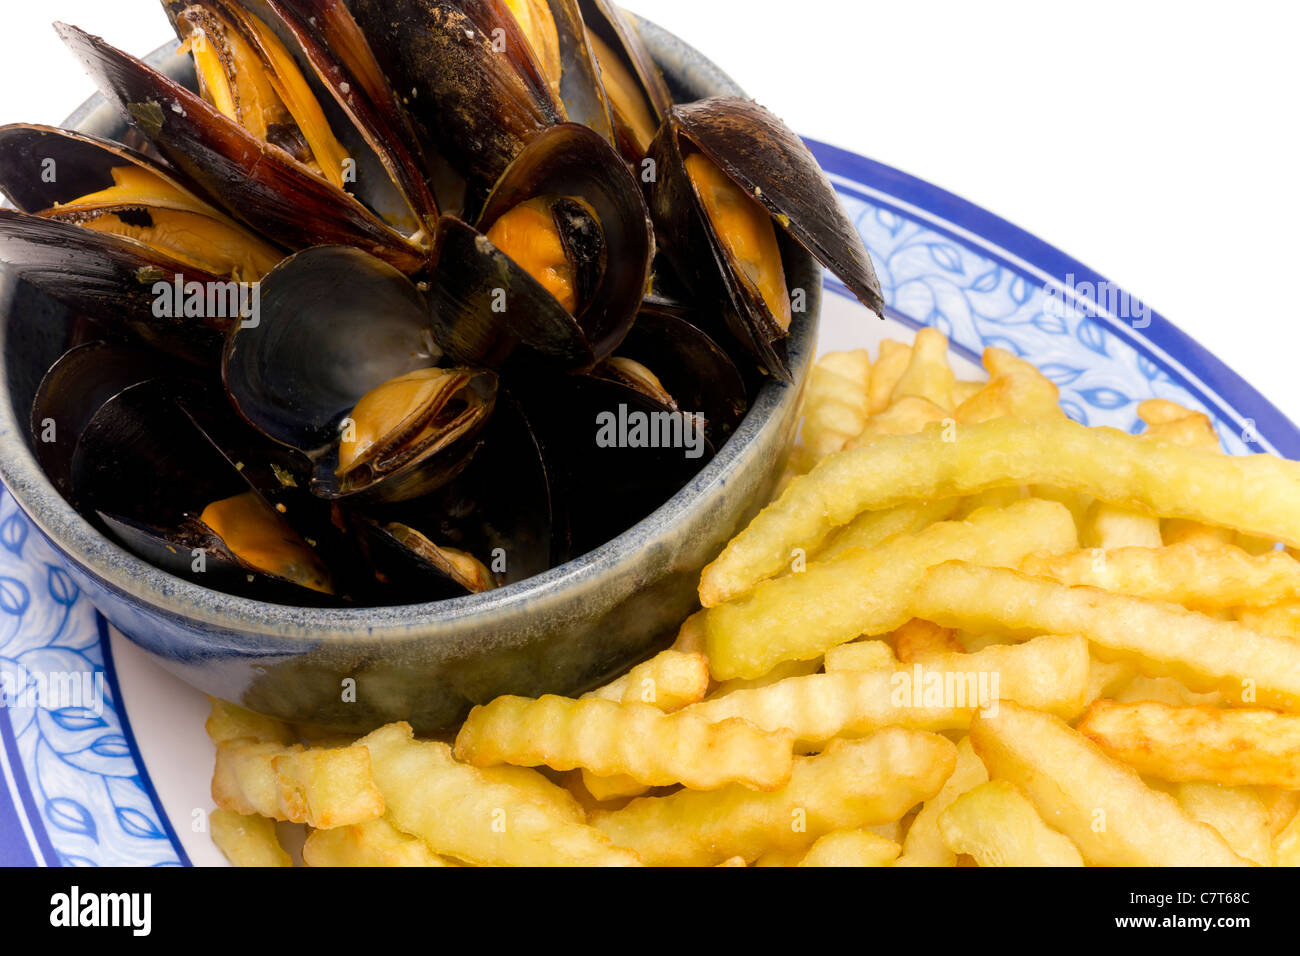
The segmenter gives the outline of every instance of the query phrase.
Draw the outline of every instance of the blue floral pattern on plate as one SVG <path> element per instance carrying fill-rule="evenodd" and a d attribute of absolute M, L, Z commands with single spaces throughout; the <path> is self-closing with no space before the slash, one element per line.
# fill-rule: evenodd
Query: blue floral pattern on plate
<path fill-rule="evenodd" d="M 1148 398 L 1167 398 L 1211 413 L 1227 451 L 1242 454 L 1267 448 L 1245 427 L 1252 413 L 1279 423 L 1279 413 L 1227 372 L 1221 373 L 1217 390 L 1185 378 L 1173 363 L 1204 367 L 1208 360 L 1199 347 L 1174 333 L 1161 359 L 1153 335 L 1136 328 L 1128 333 L 1087 305 L 1045 292 L 1044 280 L 1005 249 L 1037 242 L 1003 223 L 1015 235 L 1003 245 L 976 233 L 970 206 L 950 215 L 955 227 L 934 211 L 910 213 L 911 202 L 930 210 L 950 208 L 961 201 L 892 170 L 814 143 L 813 148 L 829 171 L 878 268 L 891 316 L 911 326 L 934 325 L 949 335 L 956 349 L 973 358 L 993 344 L 1035 361 L 1060 388 L 1065 409 L 1078 422 L 1137 430 L 1137 403 Z M 35 808 L 34 839 L 0 831 L 0 848 L 33 842 L 55 858 L 46 862 L 68 865 L 172 865 L 187 861 L 154 798 L 145 768 L 138 762 L 112 676 L 106 625 L 69 578 L 55 554 L 6 493 L 0 493 L 0 674 L 25 687 L 34 673 L 73 672 L 102 676 L 103 707 L 8 708 L 0 711 L 0 746 L 14 745 L 18 766 L 13 768 L 20 794 L 0 792 L 0 799 L 23 802 Z M 1299 448 L 1296 429 L 1283 419 L 1270 438 Z M 827 281 L 832 292 L 848 293 L 833 280 Z"/>

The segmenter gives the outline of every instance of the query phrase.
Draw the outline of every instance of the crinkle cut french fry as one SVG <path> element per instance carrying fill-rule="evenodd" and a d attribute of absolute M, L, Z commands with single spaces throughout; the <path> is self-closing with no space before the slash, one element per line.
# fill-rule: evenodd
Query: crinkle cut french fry
<path fill-rule="evenodd" d="M 1128 547 L 1159 548 L 1162 543 L 1160 521 L 1157 517 L 1127 508 L 1098 501 L 1093 504 L 1079 529 L 1081 545 L 1085 548 L 1107 550 Z"/>
<path fill-rule="evenodd" d="M 453 864 L 434 854 L 422 840 L 398 830 L 386 817 L 364 823 L 324 830 L 313 830 L 308 836 L 303 847 L 303 858 L 305 865 L 313 867 L 447 867 Z"/>
<path fill-rule="evenodd" d="M 988 772 L 972 746 L 969 737 L 965 737 L 958 743 L 956 762 L 953 771 L 937 794 L 925 802 L 908 829 L 904 841 L 904 849 L 896 865 L 923 867 L 953 867 L 957 865 L 957 855 L 947 845 L 940 831 L 939 822 L 941 815 L 959 796 L 989 780 Z"/>
<path fill-rule="evenodd" d="M 1272 840 L 1268 827 L 1268 814 L 1263 802 L 1253 789 L 1246 787 L 1228 787 L 1210 783 L 1191 782 L 1179 784 L 1174 791 L 1174 795 L 1185 812 L 1194 819 L 1213 827 L 1238 855 L 1261 866 L 1273 866 Z"/>
<path fill-rule="evenodd" d="M 956 640 L 954 631 L 914 617 L 898 628 L 893 635 L 894 648 L 899 660 L 904 663 L 911 663 L 941 654 L 964 653 L 964 647 Z"/>
<path fill-rule="evenodd" d="M 900 435 L 917 433 L 931 423 L 953 422 L 952 412 L 925 398 L 909 395 L 895 401 L 886 409 L 868 420 L 859 434 L 845 443 L 844 448 L 855 448 L 868 443 L 881 435 Z"/>
<path fill-rule="evenodd" d="M 744 598 L 711 608 L 706 618 L 706 651 L 715 680 L 759 677 L 784 660 L 806 660 L 822 656 L 828 649 L 863 635 L 887 632 L 908 621 L 908 594 L 927 567 L 947 560 L 963 558 L 1014 566 L 1035 550 L 1064 550 L 1077 544 L 1074 523 L 1064 506 L 1030 498 L 1003 509 L 979 510 L 964 522 L 940 522 L 914 535 L 898 535 L 873 549 L 847 552 L 832 560 L 814 562 L 803 572 L 765 582 Z"/>
<path fill-rule="evenodd" d="M 833 830 L 858 828 L 897 821 L 913 806 L 937 793 L 955 763 L 955 746 L 942 736 L 890 727 L 860 741 L 838 741 L 818 756 L 797 758 L 791 782 L 776 792 L 756 792 L 737 786 L 709 792 L 682 790 L 667 796 L 638 798 L 623 809 L 594 815 L 592 823 L 620 845 L 636 850 L 648 864 L 673 866 L 712 865 L 737 855 L 752 861 L 772 850 L 798 852 Z"/>
<path fill-rule="evenodd" d="M 889 644 L 883 640 L 867 640 L 841 645 L 828 651 L 823 662 L 823 668 L 826 673 L 867 670 L 885 667 L 893 669 L 899 663 Z"/>
<path fill-rule="evenodd" d="M 704 699 L 710 680 L 707 660 L 701 652 L 686 653 L 669 649 L 635 667 L 625 675 L 584 696 L 630 703 L 645 703 L 667 713 Z M 595 800 L 602 802 L 639 795 L 650 788 L 624 773 L 603 777 L 583 768 L 581 775 L 584 786 Z"/>
<path fill-rule="evenodd" d="M 384 815 L 384 803 L 371 775 L 369 752 L 362 744 L 337 749 L 305 750 L 297 745 L 285 748 L 275 743 L 238 739 L 218 744 L 211 792 L 217 806 L 243 814 L 260 814 L 270 818 L 325 828 L 363 822 Z"/>
<path fill-rule="evenodd" d="M 1254 630 L 1292 640 L 1300 641 L 1300 601 L 1289 601 L 1266 607 L 1245 607 L 1236 609 L 1236 617 L 1239 623 Z"/>
<path fill-rule="evenodd" d="M 1300 643 L 1252 631 L 1236 623 L 1210 618 L 1174 605 L 1156 603 L 1091 588 L 1074 588 L 1013 571 L 952 562 L 930 569 L 912 596 L 914 614 L 944 625 L 989 630 L 1003 628 L 1041 633 L 1071 633 L 1084 635 L 1104 658 L 1132 659 L 1148 676 L 1170 676 L 1198 691 L 1219 690 L 1235 702 L 1300 711 Z"/>
<path fill-rule="evenodd" d="M 1088 864 L 1106 866 L 1234 866 L 1247 865 L 1213 828 L 1189 818 L 1171 795 L 1149 788 L 1134 770 L 1107 757 L 1096 745 L 1054 716 L 1005 702 L 995 716 L 977 716 L 971 727 L 971 741 L 992 777 L 1008 780 L 1025 792 L 1045 821 L 1073 841 Z"/>
<path fill-rule="evenodd" d="M 247 815 L 224 809 L 216 809 L 208 816 L 212 840 L 234 867 L 289 867 L 293 865 L 292 860 L 279 843 L 272 820 L 257 814 Z"/>
<path fill-rule="evenodd" d="M 881 511 L 863 513 L 842 528 L 820 549 L 811 556 L 818 561 L 830 560 L 854 548 L 873 548 L 897 534 L 915 534 L 935 523 L 949 519 L 964 504 L 960 497 L 921 503 L 907 503 Z"/>
<path fill-rule="evenodd" d="M 812 454 L 818 458 L 843 448 L 846 441 L 859 434 L 866 423 L 869 412 L 867 392 L 871 376 L 871 363 L 865 349 L 852 352 L 830 353 L 819 359 L 810 374 L 806 395 L 801 438 Z"/>
<path fill-rule="evenodd" d="M 1008 699 L 1072 717 L 1082 708 L 1089 672 L 1088 642 L 1079 637 L 1047 635 L 1018 645 L 993 645 L 977 653 L 940 655 L 919 664 L 862 671 L 844 671 L 793 678 L 759 689 L 740 691 L 695 705 L 682 712 L 714 720 L 741 718 L 766 731 L 790 730 L 798 741 L 816 743 L 847 734 L 859 735 L 892 725 L 933 731 L 966 729 L 977 707 Z"/>
<path fill-rule="evenodd" d="M 537 794 L 517 785 L 519 773 L 501 774 L 501 768 L 480 769 L 455 761 L 449 746 L 439 741 L 414 741 L 409 724 L 393 723 L 362 739 L 371 752 L 374 777 L 385 797 L 391 822 L 403 831 L 423 840 L 434 852 L 479 865 L 537 866 L 558 865 L 640 865 L 636 853 L 614 846 L 607 836 L 538 799 Z"/>
<path fill-rule="evenodd" d="M 998 418 L 1009 417 L 1029 421 L 1051 421 L 1064 419 L 1065 415 L 1059 406 L 1059 389 L 1034 366 L 1010 352 L 996 347 L 987 347 L 983 356 L 983 363 L 990 376 L 990 380 L 972 394 L 966 395 L 956 409 L 957 420 L 963 424 L 973 424 Z"/>
<path fill-rule="evenodd" d="M 1175 782 L 1202 781 L 1234 786 L 1257 785 L 1300 791 L 1300 717 L 1257 708 L 1224 709 L 1205 706 L 1174 706 L 1154 701 L 1123 703 L 1099 699 L 1088 708 L 1077 729 L 1113 757 L 1147 775 Z"/>
<path fill-rule="evenodd" d="M 1300 814 L 1296 814 L 1282 831 L 1274 837 L 1272 847 L 1275 865 L 1282 867 L 1300 867 Z"/>
<path fill-rule="evenodd" d="M 709 674 L 707 659 L 700 653 L 685 653 L 669 649 L 634 667 L 624 675 L 582 696 L 619 702 L 648 704 L 666 713 L 702 700 L 708 690 Z"/>
<path fill-rule="evenodd" d="M 684 621 L 670 650 L 688 654 L 703 653 L 705 645 L 705 611 L 701 610 L 692 614 Z"/>
<path fill-rule="evenodd" d="M 805 676 L 817 673 L 822 669 L 822 658 L 815 658 L 807 661 L 785 661 L 778 664 L 758 678 L 743 679 L 739 678 L 721 682 L 707 695 L 708 699 L 715 699 L 737 691 L 761 688 L 792 678 Z"/>
<path fill-rule="evenodd" d="M 537 699 L 503 696 L 473 709 L 457 736 L 455 751 L 457 758 L 480 767 L 506 763 L 530 766 L 545 765 L 562 772 L 582 766 L 602 776 L 625 774 L 651 787 L 682 783 L 696 789 L 715 789 L 734 782 L 760 789 L 775 789 L 787 783 L 792 765 L 792 739 L 788 733 L 767 733 L 740 720 L 711 722 L 687 710 L 669 715 L 644 704 L 622 704 L 596 699 L 576 700 L 550 695 Z"/>
<path fill-rule="evenodd" d="M 204 728 L 214 744 L 244 738 L 262 742 L 277 743 L 285 746 L 295 743 L 295 735 L 291 728 L 283 722 L 262 715 L 214 697 L 209 697 L 211 711 Z"/>
<path fill-rule="evenodd" d="M 793 481 L 777 501 L 761 512 L 702 574 L 700 590 L 701 601 L 709 607 L 740 596 L 783 569 L 793 548 L 815 549 L 836 529 L 863 512 L 893 507 L 903 502 L 972 494 L 993 487 L 1024 484 L 1053 485 L 1164 517 L 1180 517 L 1237 528 L 1300 547 L 1300 463 L 1264 456 L 1236 458 L 1147 441 L 1110 428 L 1091 428 L 1067 421 L 1026 423 L 1009 418 L 958 428 L 952 441 L 945 440 L 944 430 L 932 425 L 918 435 L 880 438 L 864 447 L 829 456 L 809 473 Z"/>
<path fill-rule="evenodd" d="M 936 328 L 926 327 L 917 332 L 907 366 L 891 392 L 891 405 L 908 398 L 919 398 L 948 413 L 954 409 L 953 392 L 955 376 L 948 361 L 949 342 L 946 336 Z"/>
<path fill-rule="evenodd" d="M 866 867 L 889 866 L 899 855 L 902 849 L 897 843 L 866 830 L 838 830 L 820 837 L 797 865 L 801 867 Z"/>
<path fill-rule="evenodd" d="M 1083 867 L 1083 860 L 1079 851 L 1067 837 L 1048 826 L 1027 797 L 1013 784 L 1002 779 L 979 785 L 956 799 L 940 816 L 939 826 L 946 844 L 953 853 L 969 855 L 982 867 Z"/>
<path fill-rule="evenodd" d="M 891 403 L 893 390 L 906 371 L 911 355 L 912 347 L 893 340 L 884 340 L 880 346 L 878 357 L 871 371 L 871 378 L 868 387 L 868 410 L 870 415 L 875 415 L 884 411 Z"/>
<path fill-rule="evenodd" d="M 1091 586 L 1156 601 L 1181 604 L 1196 610 L 1211 611 L 1243 606 L 1273 605 L 1300 595 L 1300 562 L 1284 552 L 1272 551 L 1256 556 L 1230 545 L 1209 548 L 1186 544 L 1177 544 L 1154 548 L 1136 547 L 1096 552 L 1088 550 L 1028 556 L 1019 567 L 1027 573 L 1050 578 L 1070 586 Z"/>

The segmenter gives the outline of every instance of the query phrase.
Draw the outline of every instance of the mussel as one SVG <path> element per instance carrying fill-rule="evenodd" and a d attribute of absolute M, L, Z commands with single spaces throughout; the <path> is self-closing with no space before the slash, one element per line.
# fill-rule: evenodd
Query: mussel
<path fill-rule="evenodd" d="M 655 245 L 648 211 L 637 183 L 613 147 L 591 129 L 575 124 L 560 124 L 535 137 L 496 182 L 474 226 L 445 216 L 435 246 L 435 267 L 430 279 L 433 323 L 439 340 L 460 361 L 500 366 L 518 342 L 568 368 L 589 368 L 610 354 L 631 328 L 649 278 Z"/>
<path fill-rule="evenodd" d="M 726 298 L 732 307 L 726 313 L 732 332 L 773 375 L 789 380 L 782 344 L 792 319 L 805 303 L 804 290 L 787 288 L 777 225 L 838 276 L 863 303 L 878 313 L 884 311 L 879 282 L 858 233 L 848 221 L 829 182 L 802 141 L 771 113 L 754 102 L 734 97 L 720 97 L 672 107 L 649 152 L 655 168 L 655 181 L 650 188 L 650 204 L 663 252 L 697 295 Z"/>

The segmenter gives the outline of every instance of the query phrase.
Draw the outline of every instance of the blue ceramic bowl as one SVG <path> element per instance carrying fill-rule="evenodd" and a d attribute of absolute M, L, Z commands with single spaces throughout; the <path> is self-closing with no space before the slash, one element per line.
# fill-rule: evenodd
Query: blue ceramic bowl
<path fill-rule="evenodd" d="M 458 721 L 470 706 L 504 693 L 531 695 L 580 692 L 660 648 L 695 606 L 699 571 L 770 496 L 795 435 L 800 390 L 813 355 L 819 309 L 820 268 L 800 250 L 786 262 L 793 283 L 811 291 L 808 314 L 793 329 L 788 348 L 796 387 L 766 384 L 740 428 L 692 482 L 642 522 L 598 549 L 543 574 L 491 592 L 422 605 L 365 609 L 314 609 L 274 605 L 221 594 L 163 572 L 122 549 L 78 515 L 49 482 L 35 461 L 27 422 L 37 383 L 69 342 L 66 312 L 10 274 L 0 273 L 0 476 L 20 505 L 63 557 L 73 577 L 108 620 L 168 670 L 203 691 L 279 718 L 361 732 L 387 720 L 408 719 L 421 731 L 434 732 Z M 680 100 L 740 92 L 735 84 L 705 57 L 667 32 L 643 21 L 643 36 Z M 124 132 L 115 112 L 96 96 L 64 125 L 103 136 L 118 137 Z M 149 62 L 175 77 L 193 82 L 192 66 L 172 45 L 154 53 Z"/>

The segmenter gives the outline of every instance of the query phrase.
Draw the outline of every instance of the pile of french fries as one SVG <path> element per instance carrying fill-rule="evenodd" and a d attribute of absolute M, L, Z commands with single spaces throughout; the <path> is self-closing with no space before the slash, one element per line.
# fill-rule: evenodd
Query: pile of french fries
<path fill-rule="evenodd" d="M 1300 464 L 1265 456 L 1226 457 L 1208 417 L 1162 399 L 1141 404 L 1142 435 L 1073 424 L 1059 409 L 1057 388 L 1030 364 L 996 347 L 984 353 L 988 382 L 957 380 L 942 333 L 925 328 L 911 345 L 885 341 L 874 362 L 865 351 L 825 355 L 808 379 L 801 436 L 778 496 L 703 572 L 700 611 L 685 622 L 673 646 L 581 699 L 502 697 L 474 709 L 453 741 L 419 740 L 400 722 L 359 738 L 321 739 L 217 700 L 207 727 L 217 747 L 211 835 L 237 865 L 290 865 L 279 836 L 298 823 L 305 865 L 1003 866 L 1158 865 L 1300 865 L 1300 569 Z"/>

